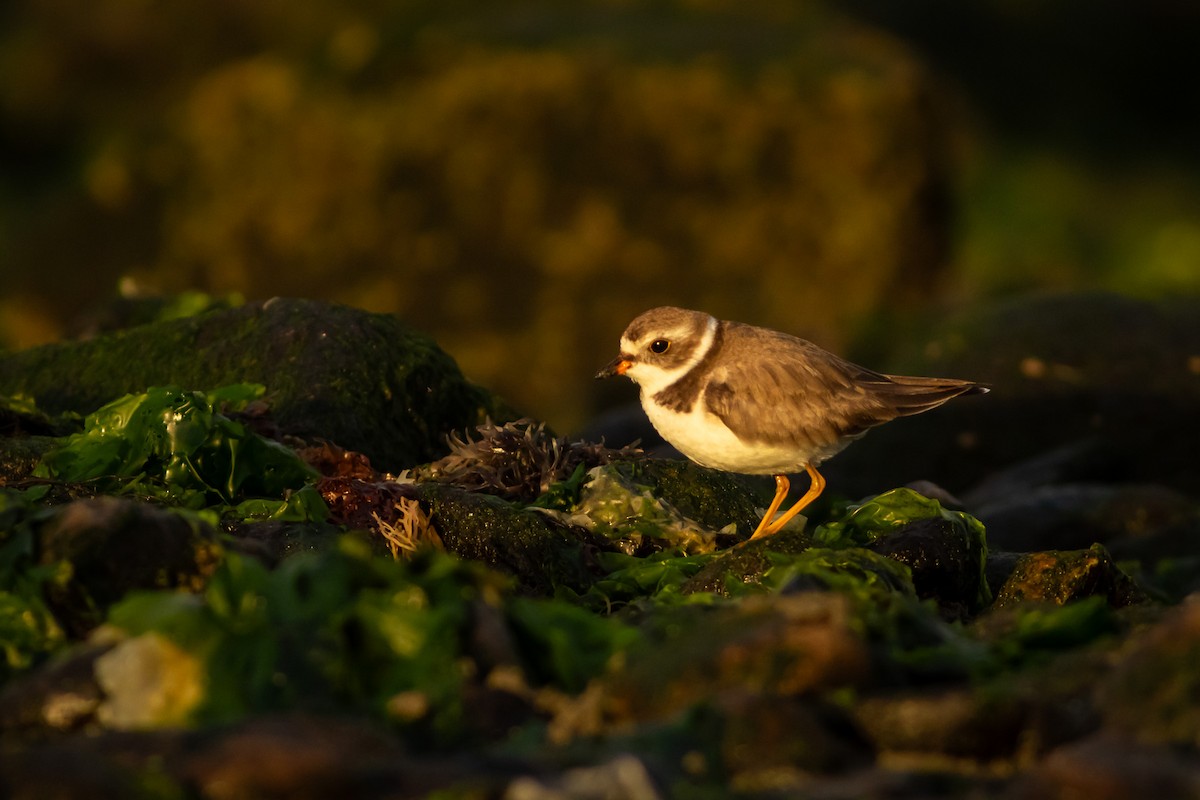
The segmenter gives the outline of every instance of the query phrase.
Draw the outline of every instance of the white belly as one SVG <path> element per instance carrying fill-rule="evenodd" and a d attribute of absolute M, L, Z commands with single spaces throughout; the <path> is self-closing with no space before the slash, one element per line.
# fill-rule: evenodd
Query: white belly
<path fill-rule="evenodd" d="M 664 439 L 693 461 L 700 465 L 725 471 L 749 474 L 783 474 L 803 471 L 813 454 L 802 452 L 791 446 L 776 446 L 760 442 L 747 443 L 738 438 L 720 419 L 706 410 L 702 401 L 695 404 L 691 412 L 681 413 L 666 409 L 643 398 L 643 406 L 651 422 Z"/>

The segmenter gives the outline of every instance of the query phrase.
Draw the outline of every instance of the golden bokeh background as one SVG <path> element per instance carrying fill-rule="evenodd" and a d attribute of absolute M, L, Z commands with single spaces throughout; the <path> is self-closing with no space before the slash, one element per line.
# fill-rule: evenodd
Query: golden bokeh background
<path fill-rule="evenodd" d="M 1142 99 L 1170 98 L 1154 80 L 1200 61 L 1185 43 L 1200 14 L 1175 3 L 1044 4 L 992 1 L 969 11 L 927 0 L 898 11 L 886 3 L 674 2 L 237 2 L 12 0 L 0 36 L 0 347 L 21 348 L 72 334 L 72 321 L 118 291 L 315 297 L 399 315 L 436 338 L 470 376 L 561 431 L 575 430 L 620 390 L 592 386 L 590 375 L 611 357 L 624 322 L 653 304 L 688 305 L 805 335 L 852 355 L 885 352 L 892 336 L 952 307 L 1029 290 L 1097 287 L 1147 295 L 1194 292 L 1200 284 L 1200 189 L 1197 184 L 1195 82 L 1185 80 L 1174 114 Z M 1051 35 L 1058 29 L 1128 47 L 1089 50 Z M 1146 86 L 1114 86 L 1117 75 Z"/>

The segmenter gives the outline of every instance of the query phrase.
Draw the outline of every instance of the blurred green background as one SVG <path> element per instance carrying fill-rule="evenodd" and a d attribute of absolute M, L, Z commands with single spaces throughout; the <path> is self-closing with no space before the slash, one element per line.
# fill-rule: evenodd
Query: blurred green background
<path fill-rule="evenodd" d="M 8 0 L 0 14 L 0 346 L 16 349 L 78 333 L 77 321 L 117 292 L 310 296 L 398 314 L 437 338 L 471 377 L 564 432 L 578 427 L 608 401 L 634 396 L 630 387 L 593 386 L 590 375 L 612 356 L 626 321 L 656 303 L 687 305 L 800 334 L 868 361 L 925 319 L 1001 296 L 1047 289 L 1099 288 L 1143 296 L 1195 294 L 1200 281 L 1200 3 L 1163 0 L 980 0 L 854 0 L 839 4 L 734 1 L 392 2 L 361 0 L 159 2 L 155 0 Z"/>

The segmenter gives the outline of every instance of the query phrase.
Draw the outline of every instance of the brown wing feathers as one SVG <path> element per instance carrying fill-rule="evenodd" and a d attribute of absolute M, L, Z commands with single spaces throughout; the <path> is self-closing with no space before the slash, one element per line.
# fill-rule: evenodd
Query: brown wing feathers
<path fill-rule="evenodd" d="M 899 376 L 877 373 L 824 352 L 809 343 L 803 343 L 821 357 L 757 362 L 751 368 L 749 359 L 736 361 L 726 380 L 709 382 L 704 397 L 709 410 L 723 420 L 734 432 L 747 438 L 759 438 L 769 430 L 772 435 L 830 443 L 836 438 L 860 435 L 870 428 L 898 417 L 924 412 L 960 395 L 987 392 L 988 388 L 980 384 L 954 379 Z"/>
<path fill-rule="evenodd" d="M 872 383 L 869 388 L 879 400 L 894 409 L 898 416 L 906 416 L 923 412 L 938 406 L 955 397 L 963 395 L 986 393 L 990 388 L 977 383 L 954 379 L 898 376 L 888 375 L 885 383 Z"/>

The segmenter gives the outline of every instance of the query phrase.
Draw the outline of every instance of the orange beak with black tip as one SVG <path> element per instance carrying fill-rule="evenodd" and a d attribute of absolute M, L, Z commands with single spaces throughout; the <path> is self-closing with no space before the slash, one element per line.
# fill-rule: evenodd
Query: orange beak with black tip
<path fill-rule="evenodd" d="M 617 375 L 623 375 L 634 363 L 631 356 L 621 354 L 599 371 L 595 376 L 596 379 L 608 378 Z"/>

